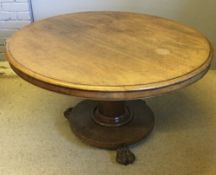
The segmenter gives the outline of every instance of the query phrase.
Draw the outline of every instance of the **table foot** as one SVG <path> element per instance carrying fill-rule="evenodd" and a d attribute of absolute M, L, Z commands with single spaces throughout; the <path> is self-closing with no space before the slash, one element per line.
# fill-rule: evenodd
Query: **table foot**
<path fill-rule="evenodd" d="M 80 103 L 72 109 L 71 108 L 65 111 L 65 116 L 69 121 L 71 127 L 75 135 L 87 144 L 101 148 L 112 149 L 117 149 L 117 154 L 116 161 L 122 164 L 127 164 L 132 163 L 135 159 L 134 154 L 130 151 L 126 145 L 134 144 L 149 135 L 152 130 L 154 126 L 154 116 L 151 110 L 144 101 L 140 100 L 115 102 L 99 102 L 87 100 Z"/>
<path fill-rule="evenodd" d="M 64 114 L 65 118 L 69 119 L 70 113 L 72 112 L 73 108 L 73 107 L 69 108 L 64 112 Z"/>
<path fill-rule="evenodd" d="M 123 144 L 122 146 L 121 144 L 117 150 L 116 157 L 116 161 L 121 164 L 126 165 L 132 164 L 135 160 L 136 159 L 135 155 L 131 152 L 128 146 L 128 145 Z"/>

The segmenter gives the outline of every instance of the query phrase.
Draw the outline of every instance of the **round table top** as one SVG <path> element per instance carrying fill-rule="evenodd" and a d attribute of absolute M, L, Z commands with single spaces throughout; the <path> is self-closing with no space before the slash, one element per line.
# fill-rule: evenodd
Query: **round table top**
<path fill-rule="evenodd" d="M 174 21 L 158 17 L 141 14 L 121 12 L 84 12 L 58 16 L 39 21 L 25 27 L 12 36 L 7 42 L 7 53 L 8 59 L 12 67 L 20 76 L 34 84 L 41 87 L 58 92 L 82 97 L 106 100 L 121 100 L 152 96 L 167 92 L 189 85 L 203 76 L 207 71 L 211 61 L 212 53 L 212 49 L 208 40 L 200 33 L 194 29 Z"/>

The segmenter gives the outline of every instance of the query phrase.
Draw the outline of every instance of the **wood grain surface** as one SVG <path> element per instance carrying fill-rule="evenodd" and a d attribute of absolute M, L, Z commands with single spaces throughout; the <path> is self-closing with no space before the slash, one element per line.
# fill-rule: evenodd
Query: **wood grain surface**
<path fill-rule="evenodd" d="M 192 28 L 168 19 L 141 14 L 121 12 L 85 12 L 63 15 L 50 18 L 36 22 L 22 29 L 12 36 L 7 42 L 7 53 L 8 59 L 13 68 L 20 76 L 34 84 L 47 89 L 67 94 L 89 98 L 108 100 L 121 100 L 152 96 L 171 91 L 188 85 L 201 78 L 208 71 L 212 56 L 212 48 L 208 40 L 199 32 Z"/>

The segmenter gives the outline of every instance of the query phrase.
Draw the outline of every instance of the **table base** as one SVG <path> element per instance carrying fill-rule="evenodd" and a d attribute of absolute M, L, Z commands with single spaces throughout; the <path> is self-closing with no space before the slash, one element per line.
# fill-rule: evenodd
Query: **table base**
<path fill-rule="evenodd" d="M 127 148 L 127 145 L 133 144 L 141 140 L 147 136 L 152 130 L 154 126 L 154 116 L 151 110 L 144 101 L 140 100 L 131 101 L 123 102 L 99 102 L 87 100 L 83 101 L 73 108 L 69 109 L 65 112 L 65 116 L 69 121 L 74 134 L 84 142 L 90 145 L 95 146 L 100 148 L 113 149 L 117 149 L 117 157 L 117 161 L 121 163 L 121 160 L 119 160 L 119 156 L 123 156 L 123 164 L 125 164 L 125 156 L 129 157 L 130 152 Z M 126 161 L 127 163 L 131 162 Z"/>

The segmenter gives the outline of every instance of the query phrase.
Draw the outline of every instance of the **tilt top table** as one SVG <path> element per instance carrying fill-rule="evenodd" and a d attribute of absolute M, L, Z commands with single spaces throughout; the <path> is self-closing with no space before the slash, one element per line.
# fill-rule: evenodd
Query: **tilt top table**
<path fill-rule="evenodd" d="M 132 163 L 135 159 L 134 155 L 126 146 L 135 143 L 147 136 L 152 131 L 154 124 L 154 118 L 153 113 L 149 107 L 142 101 L 137 99 L 159 95 L 182 88 L 191 84 L 203 77 L 209 68 L 212 56 L 212 49 L 210 44 L 206 38 L 200 33 L 194 29 L 170 20 L 158 17 L 141 14 L 121 12 L 83 12 L 53 17 L 39 21 L 25 27 L 12 36 L 7 42 L 7 56 L 11 66 L 16 73 L 24 79 L 37 86 L 53 91 L 74 96 L 83 97 L 89 99 L 80 103 L 75 107 L 66 111 L 65 115 L 68 119 L 71 125 L 73 132 L 83 141 L 88 144 L 102 148 L 117 149 L 117 160 L 119 163 L 126 164 Z"/>

